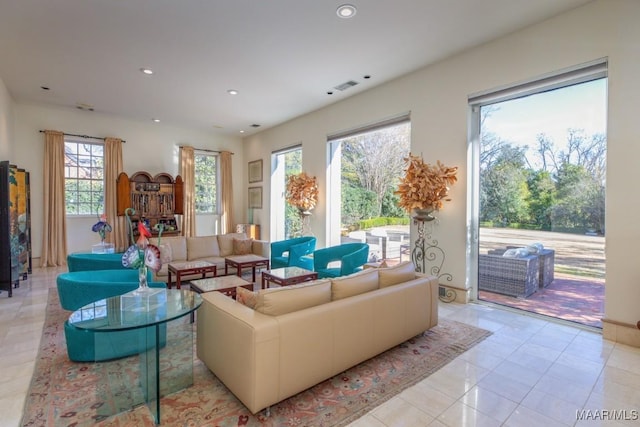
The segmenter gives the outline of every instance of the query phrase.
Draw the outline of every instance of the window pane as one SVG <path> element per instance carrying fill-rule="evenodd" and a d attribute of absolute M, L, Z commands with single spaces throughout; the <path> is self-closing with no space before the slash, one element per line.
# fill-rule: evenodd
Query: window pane
<path fill-rule="evenodd" d="M 65 141 L 65 203 L 67 215 L 84 215 L 99 214 L 104 211 L 104 150 L 102 144 L 96 144 L 80 142 Z"/>
<path fill-rule="evenodd" d="M 195 154 L 195 199 L 196 213 L 217 213 L 217 155 L 201 154 Z"/>

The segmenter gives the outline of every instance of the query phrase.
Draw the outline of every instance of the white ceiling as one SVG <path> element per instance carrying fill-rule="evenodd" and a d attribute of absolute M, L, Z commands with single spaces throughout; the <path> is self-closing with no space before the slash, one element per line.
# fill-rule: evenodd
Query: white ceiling
<path fill-rule="evenodd" d="M 15 102 L 75 107 L 80 103 L 90 105 L 98 112 L 142 120 L 158 118 L 165 124 L 197 128 L 231 135 L 250 134 L 335 102 L 462 51 L 586 3 L 591 0 L 351 0 L 358 13 L 349 20 L 337 18 L 336 8 L 345 1 L 313 0 L 0 0 L 0 75 Z M 343 92 L 332 88 L 350 80 L 359 84 Z M 145 66 L 156 73 L 148 77 L 139 71 Z M 229 96 L 227 89 L 238 89 L 239 95 Z"/>

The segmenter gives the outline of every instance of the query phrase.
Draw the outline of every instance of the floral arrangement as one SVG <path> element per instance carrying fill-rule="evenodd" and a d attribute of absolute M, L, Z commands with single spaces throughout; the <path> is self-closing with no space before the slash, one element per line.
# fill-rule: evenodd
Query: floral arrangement
<path fill-rule="evenodd" d="M 287 178 L 286 189 L 286 201 L 293 206 L 297 208 L 302 212 L 307 212 L 316 206 L 318 194 L 318 189 L 316 177 L 312 177 L 303 172 L 295 175 L 291 175 Z"/>
<path fill-rule="evenodd" d="M 399 206 L 411 213 L 413 209 L 428 210 L 437 210 L 441 209 L 443 205 L 443 201 L 451 201 L 448 197 L 449 185 L 454 184 L 457 180 L 456 174 L 458 167 L 446 167 L 438 160 L 436 165 L 431 165 L 424 162 L 421 157 L 415 156 L 409 153 L 409 157 L 405 159 L 407 166 L 405 170 L 405 175 L 402 179 L 395 194 L 400 196 Z"/>
<path fill-rule="evenodd" d="M 131 245 L 125 252 L 122 257 L 122 265 L 126 268 L 141 269 L 141 282 L 143 273 L 146 280 L 146 268 L 148 267 L 155 272 L 159 271 L 162 265 L 159 247 L 149 243 L 148 238 L 152 236 L 151 232 L 146 226 L 143 221 L 138 221 L 138 228 L 139 236 L 135 244 Z M 136 212 L 131 208 L 126 208 L 125 213 L 128 222 L 131 235 L 131 241 L 134 241 L 133 228 L 129 214 L 133 214 Z M 161 225 L 157 228 L 159 232 L 158 241 L 158 246 L 160 244 L 161 235 L 164 227 Z"/>
<path fill-rule="evenodd" d="M 102 214 L 99 218 L 98 222 L 92 226 L 92 231 L 98 233 L 101 239 L 101 241 L 103 244 L 106 237 L 106 233 L 112 231 L 112 227 L 107 221 L 106 214 Z"/>

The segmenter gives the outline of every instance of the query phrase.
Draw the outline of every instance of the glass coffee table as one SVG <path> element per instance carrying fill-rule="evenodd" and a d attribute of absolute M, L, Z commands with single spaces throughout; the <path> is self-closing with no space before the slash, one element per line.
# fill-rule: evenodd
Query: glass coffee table
<path fill-rule="evenodd" d="M 167 335 L 165 325 L 195 311 L 203 303 L 200 295 L 189 290 L 178 290 L 151 288 L 147 291 L 135 291 L 90 303 L 75 311 L 69 316 L 69 324 L 76 328 L 94 332 L 96 358 L 99 358 L 99 351 L 113 345 L 118 345 L 117 334 L 103 334 L 121 331 L 138 331 L 139 354 L 131 357 L 139 357 L 139 369 L 138 382 L 141 392 L 132 393 L 123 398 L 126 402 L 119 402 L 115 413 L 105 413 L 99 412 L 99 416 L 108 416 L 120 412 L 123 407 L 131 408 L 145 402 L 155 419 L 156 424 L 160 424 L 160 397 L 193 385 L 193 328 L 189 325 Z M 172 379 L 161 385 L 161 357 L 181 360 L 179 367 L 170 373 Z M 115 371 L 116 378 L 109 377 L 109 381 L 115 383 L 122 382 L 121 372 Z M 109 411 L 108 404 L 96 411 Z M 161 353 L 161 347 L 166 343 L 166 352 Z M 108 361 L 100 364 L 116 363 Z M 113 375 L 112 369 L 106 369 Z M 131 384 L 127 383 L 127 388 L 131 388 Z"/>
<path fill-rule="evenodd" d="M 216 291 L 220 292 L 235 299 L 237 286 L 253 291 L 253 284 L 235 275 L 229 275 L 227 276 L 221 276 L 217 277 L 193 280 L 190 283 L 191 290 L 198 293 L 202 293 Z"/>
<path fill-rule="evenodd" d="M 271 281 L 281 286 L 287 286 L 296 284 L 317 279 L 318 277 L 317 272 L 312 271 L 298 267 L 285 267 L 276 269 L 263 271 L 262 276 L 261 285 L 262 289 L 268 288 Z"/>
<path fill-rule="evenodd" d="M 181 277 L 196 274 L 201 274 L 204 279 L 207 273 L 211 273 L 213 276 L 217 276 L 217 266 L 207 261 L 189 261 L 183 262 L 169 263 L 167 270 L 168 270 L 168 280 L 167 285 L 170 289 L 172 285 L 172 274 L 176 274 L 176 288 L 181 290 Z"/>

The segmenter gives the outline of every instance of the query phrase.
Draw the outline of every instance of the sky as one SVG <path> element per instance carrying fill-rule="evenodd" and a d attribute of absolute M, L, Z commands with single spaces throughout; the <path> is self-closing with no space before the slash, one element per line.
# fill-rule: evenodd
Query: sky
<path fill-rule="evenodd" d="M 520 146 L 527 145 L 531 148 L 537 147 L 536 134 L 544 133 L 551 137 L 556 147 L 560 148 L 564 146 L 569 128 L 584 129 L 587 135 L 598 133 L 606 133 L 607 79 L 601 79 L 593 81 L 492 105 L 497 109 L 485 121 L 482 130 L 496 133 L 501 139 Z"/>

